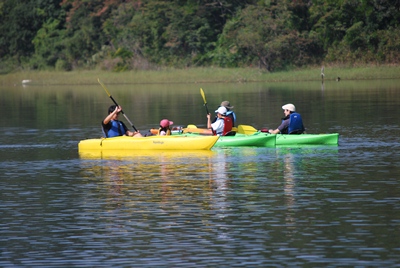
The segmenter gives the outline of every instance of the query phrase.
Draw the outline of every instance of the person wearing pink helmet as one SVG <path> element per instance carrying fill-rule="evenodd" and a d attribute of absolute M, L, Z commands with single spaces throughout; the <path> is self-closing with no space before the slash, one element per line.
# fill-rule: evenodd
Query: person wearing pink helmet
<path fill-rule="evenodd" d="M 158 135 L 161 136 L 167 135 L 171 135 L 171 131 L 170 126 L 173 125 L 173 122 L 167 119 L 162 119 L 160 122 L 160 127 L 158 131 Z"/>

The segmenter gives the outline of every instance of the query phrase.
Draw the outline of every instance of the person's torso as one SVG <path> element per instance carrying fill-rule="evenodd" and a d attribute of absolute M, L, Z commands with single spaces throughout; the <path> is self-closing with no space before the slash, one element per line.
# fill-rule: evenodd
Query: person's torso
<path fill-rule="evenodd" d="M 120 136 L 124 135 L 126 131 L 124 125 L 121 121 L 115 120 L 111 120 L 107 125 L 108 130 L 106 134 L 107 134 L 107 137 L 113 137 Z"/>

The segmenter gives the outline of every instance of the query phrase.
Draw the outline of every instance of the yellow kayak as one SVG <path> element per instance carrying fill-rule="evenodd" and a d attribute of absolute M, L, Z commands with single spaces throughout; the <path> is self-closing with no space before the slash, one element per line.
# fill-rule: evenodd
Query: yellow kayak
<path fill-rule="evenodd" d="M 163 151 L 157 150 L 83 150 L 79 152 L 80 158 L 85 159 L 133 159 L 131 158 L 139 159 L 143 159 L 150 160 L 148 159 L 159 160 L 167 160 L 168 163 L 176 161 L 195 161 L 203 158 L 207 159 L 216 155 L 215 151 L 211 150 L 195 150 L 191 151 L 185 150 L 167 150 Z"/>
<path fill-rule="evenodd" d="M 81 140 L 78 145 L 78 151 L 81 152 L 87 150 L 210 150 L 218 140 L 219 136 L 161 136 L 139 137 L 120 136 L 121 137 L 92 139 Z"/>

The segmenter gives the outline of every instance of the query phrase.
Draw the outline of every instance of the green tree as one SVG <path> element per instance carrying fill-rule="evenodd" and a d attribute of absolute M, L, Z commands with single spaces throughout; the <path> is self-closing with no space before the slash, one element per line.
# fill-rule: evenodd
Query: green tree
<path fill-rule="evenodd" d="M 184 1 L 180 0 L 166 1 L 151 0 L 153 1 L 127 2 L 114 11 L 113 16 L 108 19 L 104 25 L 104 30 L 113 49 L 123 48 L 131 51 L 134 58 L 144 58 L 149 62 L 161 65 L 187 66 L 199 64 L 206 64 L 209 60 L 205 55 L 215 48 L 215 43 L 224 26 L 225 22 L 249 1 Z"/>
<path fill-rule="evenodd" d="M 271 1 L 262 6 L 258 5 L 249 5 L 238 13 L 237 16 L 230 21 L 225 26 L 224 31 L 220 38 L 217 52 L 214 56 L 215 62 L 222 66 L 229 65 L 227 66 L 256 64 L 270 71 L 281 69 L 291 65 L 300 66 L 307 64 L 313 63 L 317 60 L 313 53 L 320 50 L 317 41 L 306 31 L 309 27 L 307 22 L 297 23 L 302 20 L 302 15 L 306 21 L 308 16 L 307 11 L 303 16 L 301 10 L 306 10 L 304 2 L 282 1 Z"/>
<path fill-rule="evenodd" d="M 0 47 L 1 71 L 13 61 L 14 66 L 26 66 L 28 61 L 33 68 L 49 68 L 65 69 L 103 67 L 110 70 L 120 71 L 137 68 L 143 69 L 164 66 L 178 67 L 216 65 L 226 67 L 259 66 L 269 71 L 319 63 L 323 61 L 344 63 L 369 62 L 386 63 L 395 63 L 399 60 L 400 50 L 399 45 L 400 1 L 374 0 L 181 0 L 28 0 L 0 0 Z"/>
<path fill-rule="evenodd" d="M 14 0 L 2 0 L 0 6 L 0 58 L 7 58 L 11 57 L 15 59 L 20 63 L 29 57 L 34 53 L 34 45 L 32 42 L 37 32 L 47 20 L 59 16 L 60 12 L 59 1 L 55 0 L 32 0 L 28 1 Z"/>
<path fill-rule="evenodd" d="M 393 55 L 399 53 L 398 49 L 392 46 L 391 53 L 384 49 L 384 44 L 393 43 L 393 39 L 394 35 L 385 33 L 389 29 L 397 29 L 399 25 L 400 21 L 399 9 L 400 5 L 399 1 L 392 2 L 381 0 L 373 0 L 369 1 L 359 0 L 343 0 L 339 1 L 325 0 L 314 0 L 310 10 L 314 26 L 313 28 L 318 38 L 324 45 L 324 49 L 328 52 L 326 56 L 326 61 L 345 63 L 392 62 L 392 59 L 399 58 Z M 387 52 L 391 59 L 384 56 Z"/>

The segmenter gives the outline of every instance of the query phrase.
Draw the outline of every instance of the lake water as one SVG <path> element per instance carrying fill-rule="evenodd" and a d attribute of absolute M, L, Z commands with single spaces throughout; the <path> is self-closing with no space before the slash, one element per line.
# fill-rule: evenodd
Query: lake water
<path fill-rule="evenodd" d="M 169 118 L 178 126 L 193 124 L 204 127 L 207 121 L 199 88 L 203 88 L 211 112 L 224 100 L 229 100 L 235 108 L 239 123 L 261 128 L 277 128 L 283 115 L 281 105 L 293 102 L 302 116 L 308 133 L 340 133 L 339 145 L 265 148 L 218 148 L 202 152 L 136 152 L 129 155 L 104 155 L 100 157 L 79 155 L 77 145 L 80 140 L 101 136 L 100 124 L 112 102 L 99 84 L 83 86 L 44 86 L 39 83 L 26 86 L 0 86 L 0 102 L 2 108 L 0 146 L 1 267 L 400 267 L 400 128 L 398 114 L 400 103 L 400 80 L 362 81 L 342 82 L 275 83 L 156 85 L 107 85 L 110 92 L 136 127 L 144 132 L 157 125 L 162 118 Z"/>

